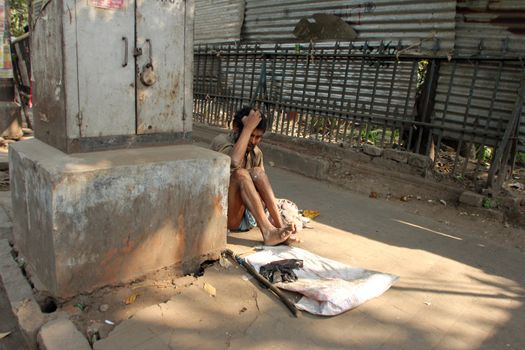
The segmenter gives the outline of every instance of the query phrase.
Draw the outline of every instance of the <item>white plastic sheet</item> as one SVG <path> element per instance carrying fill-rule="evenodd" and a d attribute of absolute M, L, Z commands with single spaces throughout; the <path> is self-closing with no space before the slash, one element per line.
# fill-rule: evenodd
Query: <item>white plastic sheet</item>
<path fill-rule="evenodd" d="M 303 268 L 295 271 L 298 278 L 297 282 L 287 283 L 276 283 L 276 287 L 300 293 L 304 296 L 295 304 L 300 309 L 318 315 L 331 316 L 339 314 L 356 307 L 367 301 L 384 293 L 400 277 L 390 274 L 372 271 L 360 268 L 355 268 L 330 259 L 324 258 L 299 248 L 286 246 L 279 246 L 275 247 L 265 247 L 260 251 L 246 257 L 247 261 L 258 271 L 261 266 L 274 261 L 285 259 L 303 259 Z"/>

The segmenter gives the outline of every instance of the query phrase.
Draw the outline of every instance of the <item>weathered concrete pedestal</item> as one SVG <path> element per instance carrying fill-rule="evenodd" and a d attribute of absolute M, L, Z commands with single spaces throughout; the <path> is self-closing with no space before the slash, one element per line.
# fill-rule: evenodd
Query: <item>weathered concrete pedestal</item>
<path fill-rule="evenodd" d="M 34 139 L 14 144 L 9 151 L 12 199 L 13 203 L 15 244 L 33 275 L 56 297 L 65 298 L 106 285 L 126 282 L 164 267 L 178 265 L 185 271 L 195 271 L 199 263 L 223 249 L 226 242 L 227 191 L 229 178 L 229 157 L 201 148 L 189 145 L 168 146 L 75 154 L 66 154 L 38 140 Z"/>

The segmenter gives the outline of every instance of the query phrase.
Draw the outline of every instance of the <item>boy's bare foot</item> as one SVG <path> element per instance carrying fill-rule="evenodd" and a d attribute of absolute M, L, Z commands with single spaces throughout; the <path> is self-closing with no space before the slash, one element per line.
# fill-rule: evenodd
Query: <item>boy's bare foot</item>
<path fill-rule="evenodd" d="M 269 246 L 277 245 L 284 242 L 288 240 L 291 235 L 295 233 L 295 228 L 290 225 L 283 228 L 276 228 L 274 227 L 264 231 L 261 229 L 265 245 L 271 245 Z"/>
<path fill-rule="evenodd" d="M 289 245 L 294 244 L 298 244 L 302 242 L 300 238 L 298 238 L 296 234 L 293 234 L 283 243 Z"/>

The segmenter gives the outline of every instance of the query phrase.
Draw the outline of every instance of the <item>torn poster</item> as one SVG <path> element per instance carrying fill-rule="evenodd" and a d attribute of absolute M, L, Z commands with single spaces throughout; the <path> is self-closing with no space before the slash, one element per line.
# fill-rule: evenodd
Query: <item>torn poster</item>
<path fill-rule="evenodd" d="M 90 4 L 95 7 L 107 9 L 122 9 L 124 5 L 124 0 L 90 0 Z"/>
<path fill-rule="evenodd" d="M 356 307 L 371 299 L 381 295 L 397 281 L 399 277 L 391 274 L 378 272 L 350 266 L 330 259 L 324 258 L 299 248 L 286 246 L 268 247 L 264 246 L 262 250 L 246 257 L 247 261 L 257 270 L 262 266 L 273 261 L 285 259 L 298 259 L 303 260 L 303 268 L 295 271 L 298 277 L 297 281 L 289 283 L 275 283 L 279 288 L 300 293 L 304 296 L 296 303 L 296 308 L 318 315 L 331 316 L 339 314 Z"/>

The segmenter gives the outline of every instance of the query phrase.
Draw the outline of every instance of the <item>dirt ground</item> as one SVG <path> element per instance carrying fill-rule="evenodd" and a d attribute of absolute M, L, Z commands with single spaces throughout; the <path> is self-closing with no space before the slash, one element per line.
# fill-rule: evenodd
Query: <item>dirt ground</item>
<path fill-rule="evenodd" d="M 181 276 L 173 275 L 157 279 L 148 279 L 117 287 L 108 287 L 100 289 L 92 293 L 78 296 L 60 306 L 60 310 L 66 312 L 79 330 L 92 342 L 97 339 L 105 338 L 115 325 L 132 316 L 145 307 L 168 301 L 172 297 L 181 293 L 183 289 L 198 283 L 198 278 L 191 276 Z"/>

